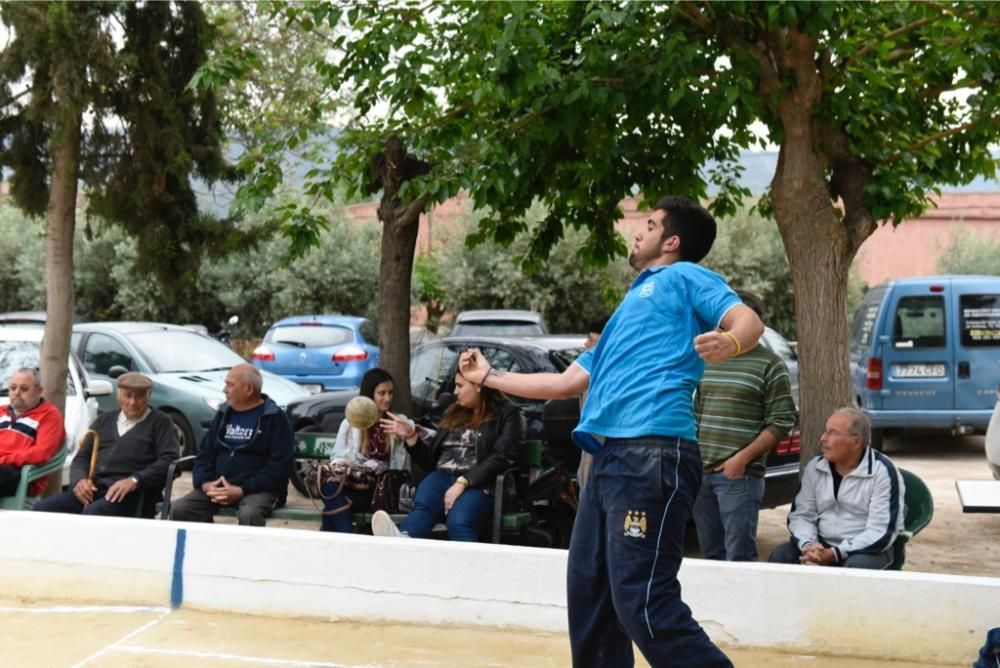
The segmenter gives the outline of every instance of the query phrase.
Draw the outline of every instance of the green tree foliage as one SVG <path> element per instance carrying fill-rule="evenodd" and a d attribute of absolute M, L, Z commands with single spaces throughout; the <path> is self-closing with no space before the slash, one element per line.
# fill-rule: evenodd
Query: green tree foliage
<path fill-rule="evenodd" d="M 62 407 L 73 311 L 73 251 L 79 184 L 85 189 L 90 214 L 122 227 L 135 238 L 142 272 L 160 277 L 165 301 L 184 290 L 202 257 L 254 242 L 257 233 L 199 213 L 191 177 L 207 182 L 234 179 L 237 173 L 226 165 L 219 150 L 223 139 L 213 93 L 188 87 L 214 35 L 198 3 L 70 2 L 9 2 L 0 4 L 0 16 L 8 38 L 0 52 L 0 168 L 10 174 L 11 196 L 25 213 L 46 214 L 46 333 L 40 358 L 44 383 L 55 406 Z"/>
<path fill-rule="evenodd" d="M 1000 5 L 993 3 L 844 3 L 810 2 L 712 3 L 641 3 L 624 1 L 583 3 L 374 3 L 363 5 L 311 4 L 288 13 L 292 21 L 345 26 L 332 46 L 342 58 L 326 70 L 331 88 L 352 88 L 359 118 L 339 137 L 342 150 L 331 173 L 317 175 L 316 190 L 331 178 L 347 179 L 352 192 L 365 192 L 372 160 L 388 137 L 398 137 L 431 169 L 402 185 L 402 201 L 440 201 L 464 189 L 486 214 L 477 237 L 505 243 L 528 233 L 532 258 L 543 259 L 568 227 L 587 231 L 580 258 L 604 262 L 625 250 L 613 227 L 620 200 L 638 190 L 651 200 L 668 192 L 705 197 L 710 182 L 719 189 L 709 205 L 719 214 L 733 214 L 743 193 L 734 180 L 736 151 L 758 143 L 750 123 L 763 122 L 780 151 L 777 171 L 760 210 L 775 216 L 789 259 L 802 352 L 803 457 L 811 455 L 826 416 L 849 399 L 846 310 L 851 261 L 878 223 L 919 216 L 937 183 L 959 183 L 997 170 L 987 148 L 1000 137 L 994 67 L 1000 53 Z M 536 198 L 546 207 L 546 220 L 529 230 L 524 216 Z M 963 100 L 953 92 L 972 90 Z"/>
<path fill-rule="evenodd" d="M 235 252 L 225 257 L 200 263 L 194 280 L 179 288 L 177 304 L 164 302 L 158 282 L 141 271 L 137 242 L 118 226 L 96 223 L 89 235 L 77 230 L 74 253 L 77 314 L 86 320 L 146 320 L 179 323 L 202 323 L 214 330 L 234 314 L 241 318 L 235 333 L 246 338 L 260 337 L 273 321 L 295 314 L 343 313 L 375 318 L 378 283 L 378 225 L 350 221 L 341 209 L 317 210 L 329 221 L 318 245 L 293 264 L 285 264 L 289 242 L 281 238 L 272 239 L 256 248 Z M 10 270 L 0 279 L 0 311 L 43 309 L 45 299 L 43 221 L 26 216 L 10 205 L 0 205 L 0 235 L 10 241 L 0 249 L 0 258 Z"/>
<path fill-rule="evenodd" d="M 165 292 L 192 275 L 204 253 L 223 253 L 245 237 L 229 222 L 211 219 L 198 211 L 192 177 L 208 182 L 235 180 L 236 172 L 225 163 L 221 150 L 224 141 L 214 94 L 187 87 L 215 36 L 198 3 L 106 3 L 5 3 L 1 17 L 14 36 L 0 57 L 0 67 L 10 95 L 20 85 L 28 95 L 6 100 L 0 108 L 0 164 L 11 169 L 11 194 L 25 212 L 41 215 L 47 206 L 51 159 L 46 149 L 56 112 L 49 75 L 64 57 L 80 58 L 89 65 L 71 85 L 86 115 L 80 140 L 79 175 L 87 194 L 89 215 L 121 226 L 137 240 L 143 271 L 161 276 Z M 57 25 L 77 26 L 69 44 L 54 46 Z"/>
<path fill-rule="evenodd" d="M 469 309 L 508 308 L 537 310 L 543 315 L 551 332 L 581 333 L 592 320 L 611 313 L 634 276 L 624 259 L 603 267 L 589 266 L 580 261 L 577 252 L 584 241 L 582 232 L 572 231 L 552 249 L 546 262 L 532 270 L 522 270 L 521 259 L 530 251 L 528 236 L 522 236 L 507 246 L 488 240 L 469 248 L 464 240 L 475 234 L 484 217 L 480 212 L 469 213 L 447 247 L 435 255 L 434 260 L 443 302 L 447 310 L 454 313 Z M 546 215 L 539 206 L 529 211 L 529 226 L 540 224 Z"/>
<path fill-rule="evenodd" d="M 797 335 L 794 308 L 794 295 L 788 263 L 780 235 L 774 222 L 744 208 L 737 215 L 719 220 L 719 232 L 717 240 L 703 264 L 724 276 L 732 287 L 747 290 L 761 297 L 765 306 L 764 322 L 793 341 Z"/>
<path fill-rule="evenodd" d="M 45 310 L 44 260 L 45 248 L 42 222 L 25 216 L 14 207 L 0 205 L 0 236 L 5 240 L 0 246 L 0 265 L 5 269 L 0 276 L 0 311 L 25 310 Z"/>
<path fill-rule="evenodd" d="M 971 274 L 1000 276 L 1000 239 L 984 234 L 976 234 L 967 230 L 957 229 L 953 234 L 949 244 L 944 250 L 938 260 L 937 271 L 943 274 Z"/>

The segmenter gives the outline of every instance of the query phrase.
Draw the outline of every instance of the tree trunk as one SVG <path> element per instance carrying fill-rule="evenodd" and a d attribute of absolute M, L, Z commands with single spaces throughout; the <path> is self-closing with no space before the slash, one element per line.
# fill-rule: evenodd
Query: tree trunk
<path fill-rule="evenodd" d="M 850 376 L 848 358 L 848 329 L 846 309 L 847 279 L 856 248 L 845 227 L 825 178 L 825 157 L 816 152 L 821 143 L 814 120 L 816 109 L 821 99 L 821 84 L 815 63 L 815 41 L 805 34 L 792 32 L 788 36 L 780 60 L 782 67 L 794 73 L 797 84 L 778 104 L 778 114 L 783 127 L 784 137 L 771 190 L 773 211 L 786 248 L 794 287 L 798 338 L 802 439 L 802 465 L 817 452 L 826 419 L 836 409 L 850 404 Z"/>
<path fill-rule="evenodd" d="M 378 210 L 378 216 L 383 225 L 380 266 L 379 299 L 379 341 L 382 365 L 395 379 L 395 408 L 407 414 L 412 413 L 409 367 L 410 359 L 409 336 L 410 293 L 413 263 L 419 226 L 419 217 L 427 203 L 424 196 L 404 206 L 398 195 L 403 183 L 427 171 L 427 164 L 406 153 L 404 145 L 398 137 L 392 137 L 387 141 L 385 152 L 375 157 L 372 162 L 374 176 L 371 186 L 373 191 L 381 189 L 383 193 Z"/>
<path fill-rule="evenodd" d="M 61 411 L 65 411 L 65 392 L 74 309 L 73 246 L 76 208 L 78 164 L 81 132 L 81 115 L 74 108 L 67 109 L 65 104 L 62 119 L 52 136 L 50 150 L 53 165 L 47 211 L 46 268 L 46 325 L 40 363 L 45 396 Z"/>
<path fill-rule="evenodd" d="M 73 252 L 82 115 L 70 95 L 62 86 L 66 73 L 57 69 L 54 79 L 56 100 L 61 112 L 50 140 L 52 171 L 47 209 L 46 262 L 46 326 L 40 354 L 40 365 L 44 396 L 65 414 L 66 387 L 74 306 L 74 274 Z M 47 495 L 57 493 L 62 486 L 62 473 L 52 473 L 46 490 Z"/>
<path fill-rule="evenodd" d="M 381 249 L 379 295 L 379 341 L 382 359 L 381 364 L 392 375 L 396 382 L 394 405 L 406 414 L 412 413 L 409 371 L 410 354 L 409 341 L 409 311 L 412 270 L 419 223 L 419 212 L 410 219 L 398 216 L 396 207 L 386 207 L 384 198 L 379 210 L 383 226 Z M 389 209 L 388 215 L 383 215 L 382 208 Z"/>

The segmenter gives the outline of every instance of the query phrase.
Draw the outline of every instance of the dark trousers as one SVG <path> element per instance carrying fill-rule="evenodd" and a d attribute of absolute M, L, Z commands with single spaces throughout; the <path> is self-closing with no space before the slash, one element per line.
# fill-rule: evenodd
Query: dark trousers
<path fill-rule="evenodd" d="M 344 532 L 349 533 L 353 532 L 352 513 L 370 513 L 373 489 L 363 490 L 354 490 L 345 485 L 338 495 L 337 490 L 341 483 L 329 479 L 323 486 L 322 491 L 324 497 L 333 497 L 323 499 L 324 505 L 324 513 L 321 520 L 321 531 Z M 326 513 L 343 508 L 350 503 L 350 507 L 333 514 Z"/>
<path fill-rule="evenodd" d="M 889 549 L 880 553 L 874 554 L 858 554 L 850 555 L 840 566 L 847 568 L 858 568 L 878 570 L 888 569 L 892 565 L 894 557 L 893 550 Z M 777 546 L 768 559 L 770 563 L 798 564 L 801 553 L 796 542 L 792 539 L 788 542 Z"/>
<path fill-rule="evenodd" d="M 649 437 L 636 439 L 609 439 L 594 457 L 590 480 L 581 498 L 569 549 L 567 583 L 570 642 L 574 666 L 617 667 L 634 665 L 633 640 L 652 667 L 732 667 L 727 657 L 712 643 L 681 598 L 681 589 L 677 577 L 683 554 L 685 530 L 701 480 L 701 463 L 696 443 L 674 438 Z"/>
<path fill-rule="evenodd" d="M 0 465 L 0 496 L 13 496 L 17 491 L 20 481 L 20 467 L 8 465 Z"/>
<path fill-rule="evenodd" d="M 142 495 L 138 490 L 129 494 L 119 502 L 115 503 L 105 499 L 108 488 L 99 488 L 94 494 L 94 500 L 89 504 L 85 505 L 77 499 L 72 491 L 65 491 L 50 497 L 40 500 L 34 507 L 34 511 L 105 516 L 134 517 L 136 510 L 136 506 Z"/>
<path fill-rule="evenodd" d="M 213 502 L 206 494 L 199 489 L 195 489 L 171 505 L 170 519 L 178 521 L 201 522 L 211 523 L 215 514 L 223 507 Z M 249 526 L 266 526 L 266 520 L 274 509 L 277 496 L 275 492 L 260 492 L 244 496 L 237 504 L 236 509 L 239 524 Z"/>

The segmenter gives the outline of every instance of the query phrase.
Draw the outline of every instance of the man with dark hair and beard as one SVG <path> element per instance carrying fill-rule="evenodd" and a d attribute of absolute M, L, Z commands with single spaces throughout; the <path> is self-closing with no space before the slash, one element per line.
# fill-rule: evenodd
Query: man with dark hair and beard
<path fill-rule="evenodd" d="M 659 201 L 643 227 L 636 233 L 629 262 L 640 273 L 606 325 L 598 343 L 561 374 L 504 374 L 492 369 L 477 349 L 461 354 L 460 368 L 467 379 L 512 395 L 539 398 L 566 398 L 589 392 L 574 438 L 578 446 L 594 455 L 590 480 L 581 497 L 570 546 L 567 589 L 570 638 L 574 666 L 628 666 L 634 664 L 633 640 L 652 666 L 731 667 L 731 662 L 710 640 L 682 600 L 677 575 L 682 560 L 685 530 L 702 479 L 692 398 L 707 361 L 721 361 L 755 346 L 764 328 L 758 316 L 742 302 L 721 277 L 697 264 L 710 250 L 716 235 L 716 222 L 706 209 L 683 197 L 667 197 Z"/>

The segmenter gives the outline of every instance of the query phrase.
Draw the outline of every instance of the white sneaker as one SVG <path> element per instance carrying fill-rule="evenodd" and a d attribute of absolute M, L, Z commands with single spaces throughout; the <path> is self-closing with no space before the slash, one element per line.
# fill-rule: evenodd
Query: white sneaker
<path fill-rule="evenodd" d="M 387 537 L 400 537 L 401 533 L 389 514 L 384 511 L 380 510 L 374 513 L 371 521 L 373 534 L 376 536 Z"/>

